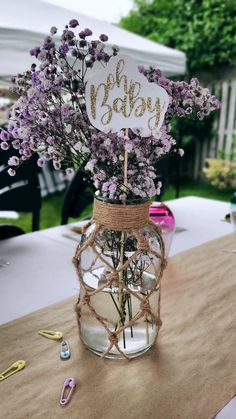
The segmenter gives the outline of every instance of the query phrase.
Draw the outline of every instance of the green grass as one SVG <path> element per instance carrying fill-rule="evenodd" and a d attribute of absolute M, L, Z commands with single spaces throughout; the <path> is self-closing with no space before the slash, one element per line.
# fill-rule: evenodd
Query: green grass
<path fill-rule="evenodd" d="M 215 187 L 204 182 L 197 182 L 190 181 L 182 183 L 180 191 L 180 197 L 191 196 L 198 196 L 204 198 L 214 199 L 229 202 L 231 198 L 233 191 L 225 190 L 221 190 Z M 174 187 L 170 185 L 165 193 L 163 197 L 163 201 L 169 200 L 175 198 L 175 191 Z"/>
<path fill-rule="evenodd" d="M 199 196 L 205 198 L 215 199 L 229 202 L 233 191 L 220 190 L 208 184 L 201 182 L 188 181 L 181 185 L 180 196 L 181 197 L 192 195 L 193 196 Z M 41 211 L 40 224 L 40 228 L 43 229 L 55 226 L 60 225 L 62 202 L 63 204 L 64 192 L 60 193 L 57 193 L 44 199 Z M 19 220 L 3 219 L 0 218 L 0 224 L 13 224 L 17 225 L 27 232 L 31 232 L 31 214 L 21 213 Z M 164 201 L 170 200 L 175 198 L 175 190 L 173 186 L 169 186 L 162 199 Z M 92 213 L 92 204 L 81 214 L 80 219 Z M 71 219 L 70 221 L 75 221 L 75 219 Z"/>

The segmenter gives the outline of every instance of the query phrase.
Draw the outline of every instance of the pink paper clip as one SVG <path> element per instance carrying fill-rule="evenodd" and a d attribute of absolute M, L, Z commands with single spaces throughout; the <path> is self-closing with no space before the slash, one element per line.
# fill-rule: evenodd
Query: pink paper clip
<path fill-rule="evenodd" d="M 76 382 L 74 378 L 67 378 L 64 383 L 63 386 L 60 399 L 60 405 L 63 406 L 67 405 L 69 402 L 71 398 L 76 387 Z M 68 389 L 69 387 L 69 391 L 68 393 Z"/>

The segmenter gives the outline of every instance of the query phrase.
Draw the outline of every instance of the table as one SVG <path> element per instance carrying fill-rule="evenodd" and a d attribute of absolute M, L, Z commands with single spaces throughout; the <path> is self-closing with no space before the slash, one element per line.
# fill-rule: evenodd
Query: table
<path fill-rule="evenodd" d="M 195 197 L 186 197 L 175 200 L 177 199 L 166 202 L 173 212 L 175 217 L 177 227 L 182 227 L 186 229 L 186 231 L 176 234 L 172 243 L 170 255 L 171 256 L 194 247 L 223 236 L 232 232 L 232 226 L 224 220 L 225 215 L 230 212 L 230 204 L 225 202 L 210 199 Z"/>
<path fill-rule="evenodd" d="M 230 224 L 224 221 L 225 215 L 230 212 L 230 204 L 225 202 L 209 199 L 191 196 L 171 200 L 166 203 L 173 212 L 176 220 L 176 226 L 186 230 L 176 234 L 172 243 L 170 254 L 172 256 L 181 252 L 202 244 L 206 242 L 230 233 L 232 232 L 232 228 Z M 52 239 L 74 249 L 75 245 L 72 240 L 71 240 L 62 236 L 70 231 L 70 226 L 59 226 L 59 227 L 43 230 L 42 233 L 45 237 Z M 76 223 L 71 224 L 76 226 Z"/>
<path fill-rule="evenodd" d="M 76 245 L 75 241 L 63 235 L 70 232 L 71 226 L 60 226 L 54 228 L 28 234 L 0 242 L 0 259 L 9 260 L 10 265 L 0 269 L 0 292 L 1 296 L 0 325 L 7 322 L 78 293 L 78 282 L 71 261 Z M 222 202 L 208 199 L 193 197 L 187 197 L 167 202 L 175 216 L 177 226 L 187 230 L 175 234 L 171 250 L 171 256 L 232 232 L 231 225 L 223 221 L 225 214 L 229 212 L 229 204 Z M 232 400 L 217 417 L 229 419 L 236 417 L 231 415 L 236 407 L 236 400 Z"/>
<path fill-rule="evenodd" d="M 19 214 L 15 211 L 0 211 L 0 218 L 16 219 L 18 219 L 19 218 Z"/>
<path fill-rule="evenodd" d="M 73 236 L 72 239 L 63 235 L 67 234 L 71 237 L 71 225 L 79 225 L 74 223 L 69 225 L 56 227 L 31 233 L 0 242 L 0 259 L 9 261 L 10 265 L 0 269 L 0 293 L 3 297 L 0 312 L 0 324 L 14 319 L 78 293 L 78 281 L 71 260 L 80 237 Z M 186 230 L 175 234 L 171 248 L 170 256 L 174 255 L 193 247 L 222 236 L 231 233 L 232 229 L 230 224 L 223 221 L 225 214 L 229 212 L 229 203 L 196 197 L 185 197 L 176 200 L 172 200 L 167 203 L 175 216 L 177 227 L 181 227 Z"/>

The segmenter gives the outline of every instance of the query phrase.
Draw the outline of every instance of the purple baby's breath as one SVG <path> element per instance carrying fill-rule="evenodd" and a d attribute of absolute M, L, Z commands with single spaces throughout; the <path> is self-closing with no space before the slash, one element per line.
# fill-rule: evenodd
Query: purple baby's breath
<path fill-rule="evenodd" d="M 103 42 L 109 41 L 108 40 L 108 36 L 105 34 L 101 34 L 99 37 L 99 39 Z"/>
<path fill-rule="evenodd" d="M 0 143 L 0 146 L 2 150 L 6 150 L 5 151 L 9 149 L 9 143 L 4 141 Z"/>
<path fill-rule="evenodd" d="M 69 50 L 69 48 L 68 44 L 64 43 L 66 44 L 61 45 L 59 48 L 60 53 L 64 55 L 66 55 Z"/>
<path fill-rule="evenodd" d="M 85 31 L 81 31 L 79 34 L 79 36 L 81 39 L 85 39 L 86 35 Z"/>
<path fill-rule="evenodd" d="M 97 47 L 98 41 L 96 41 L 92 40 L 91 43 L 91 47 L 95 49 Z"/>
<path fill-rule="evenodd" d="M 45 163 L 45 160 L 42 158 L 40 158 L 37 160 L 37 164 L 39 167 L 43 167 Z"/>
<path fill-rule="evenodd" d="M 19 158 L 16 156 L 11 156 L 8 161 L 8 165 L 11 166 L 18 166 L 20 162 Z"/>
<path fill-rule="evenodd" d="M 0 140 L 5 142 L 9 140 L 10 137 L 8 132 L 3 130 L 2 130 L 0 134 Z"/>
<path fill-rule="evenodd" d="M 85 48 L 83 47 L 87 46 L 87 41 L 84 39 L 83 39 L 79 42 L 79 46 L 82 48 Z"/>
<path fill-rule="evenodd" d="M 14 176 L 16 171 L 11 167 L 16 167 L 24 161 L 29 159 L 33 153 L 38 152 L 40 156 L 37 161 L 38 166 L 42 167 L 46 161 L 51 161 L 55 170 L 63 170 L 63 178 L 73 175 L 73 167 L 84 171 L 103 197 L 119 199 L 123 201 L 127 198 L 148 198 L 161 192 L 161 185 L 156 175 L 156 164 L 159 159 L 172 154 L 183 155 L 183 150 L 177 148 L 175 139 L 171 135 L 171 121 L 173 116 L 202 119 L 220 106 L 215 96 L 211 96 L 209 90 L 201 87 L 197 79 L 193 79 L 188 83 L 184 81 L 173 82 L 162 75 L 161 71 L 152 67 L 146 68 L 139 66 L 139 70 L 148 80 L 164 88 L 168 94 L 170 99 L 164 122 L 159 132 L 153 131 L 150 137 L 145 138 L 141 137 L 141 129 L 135 133 L 130 130 L 127 137 L 123 129 L 119 133 L 102 132 L 91 126 L 87 113 L 84 99 L 85 91 L 85 73 L 99 61 L 103 68 L 113 55 L 118 54 L 119 46 L 106 47 L 108 36 L 102 33 L 98 40 L 88 40 L 92 33 L 91 29 L 86 28 L 77 34 L 72 30 L 79 25 L 77 19 L 73 19 L 64 28 L 59 45 L 55 45 L 54 36 L 58 31 L 54 25 L 41 47 L 36 47 L 29 52 L 38 64 L 33 63 L 28 71 L 14 78 L 12 90 L 19 98 L 11 108 L 8 129 L 0 132 L 0 146 L 2 150 L 16 149 L 21 157 L 13 156 L 9 159 L 9 175 Z M 124 186 L 124 151 L 128 151 L 128 185 Z"/>
<path fill-rule="evenodd" d="M 53 35 L 57 33 L 57 29 L 54 25 L 52 28 L 51 26 L 50 33 Z"/>
<path fill-rule="evenodd" d="M 15 176 L 16 172 L 14 169 L 10 168 L 7 170 L 7 171 L 10 176 Z"/>
<path fill-rule="evenodd" d="M 70 19 L 69 26 L 69 27 L 74 28 L 78 26 L 79 24 L 78 20 L 76 19 L 72 19 L 71 21 Z"/>
<path fill-rule="evenodd" d="M 86 37 L 89 36 L 90 36 L 94 33 L 88 28 L 87 27 L 84 31 Z"/>

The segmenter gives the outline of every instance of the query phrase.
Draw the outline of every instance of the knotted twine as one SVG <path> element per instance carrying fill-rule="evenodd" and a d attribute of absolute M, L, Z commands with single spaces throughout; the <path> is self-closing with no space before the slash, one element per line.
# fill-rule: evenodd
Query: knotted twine
<path fill-rule="evenodd" d="M 146 321 L 149 317 L 156 326 L 156 333 L 155 340 L 157 339 L 158 333 L 162 323 L 160 318 L 161 300 L 161 280 L 166 264 L 164 244 L 161 232 L 159 225 L 153 223 L 149 217 L 149 210 L 150 202 L 146 202 L 141 204 L 116 204 L 108 203 L 95 199 L 92 221 L 95 225 L 94 230 L 85 242 L 77 247 L 73 261 L 77 273 L 80 286 L 80 296 L 75 306 L 80 337 L 83 343 L 80 320 L 83 306 L 87 306 L 92 316 L 103 326 L 107 333 L 110 344 L 101 356 L 104 357 L 115 347 L 120 354 L 126 359 L 130 359 L 122 350 L 119 345 L 119 335 L 126 329 L 135 325 L 138 320 L 143 317 Z M 140 301 L 140 308 L 136 315 L 121 325 L 114 331 L 110 330 L 108 326 L 108 319 L 100 315 L 95 309 L 91 303 L 91 297 L 101 292 L 106 288 L 114 285 Z M 112 230 L 124 233 L 128 232 L 136 238 L 137 242 L 137 249 L 127 260 L 120 263 L 116 269 L 103 258 L 102 253 L 97 250 L 99 245 L 96 239 L 98 235 L 102 230 Z M 160 260 L 159 270 L 155 268 L 156 282 L 156 287 L 150 290 L 145 296 L 131 290 L 123 280 L 123 273 L 129 266 L 131 262 L 141 255 L 141 253 L 147 253 L 154 256 Z M 83 279 L 83 275 L 80 264 L 80 259 L 81 255 L 89 246 L 97 258 L 109 269 L 110 273 L 107 277 L 105 282 L 96 289 L 92 289 L 86 285 Z M 143 234 L 141 230 L 150 225 L 155 231 L 157 235 L 160 247 L 160 253 L 152 249 L 148 241 Z M 158 290 L 158 304 L 157 313 L 153 312 L 149 300 L 152 294 Z M 84 228 L 85 232 L 91 223 L 88 223 Z"/>

